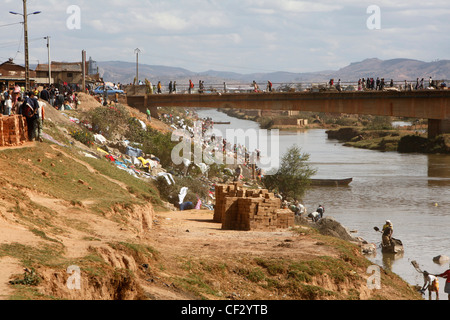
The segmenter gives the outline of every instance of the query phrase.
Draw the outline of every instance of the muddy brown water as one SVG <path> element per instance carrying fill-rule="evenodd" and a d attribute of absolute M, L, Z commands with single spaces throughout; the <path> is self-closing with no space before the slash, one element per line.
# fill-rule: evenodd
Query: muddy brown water
<path fill-rule="evenodd" d="M 283 155 L 289 147 L 296 145 L 310 155 L 310 165 L 318 170 L 315 178 L 353 178 L 353 182 L 347 187 L 315 187 L 309 190 L 302 201 L 310 212 L 315 210 L 319 204 L 325 205 L 325 215 L 333 217 L 350 230 L 358 232 L 353 234 L 379 245 L 381 241 L 381 234 L 374 230 L 375 226 L 381 228 L 387 218 L 394 223 L 394 237 L 403 241 L 405 252 L 401 255 L 383 255 L 378 247 L 377 255 L 368 257 L 372 262 L 392 271 L 413 285 L 423 285 L 423 276 L 414 269 L 410 261 L 416 260 L 422 269 L 434 273 L 441 273 L 448 268 L 449 262 L 440 265 L 433 262 L 433 257 L 440 255 L 450 256 L 450 155 L 401 154 L 396 152 L 382 152 L 346 147 L 335 140 L 329 140 L 325 130 L 315 129 L 303 131 L 280 131 L 279 154 Z M 201 118 L 210 117 L 215 121 L 231 122 L 231 125 L 216 125 L 215 128 L 223 131 L 225 136 L 226 129 L 259 129 L 258 124 L 252 121 L 232 118 L 216 110 L 209 109 L 196 111 Z M 447 299 L 446 295 L 443 291 L 445 279 L 440 278 L 440 299 Z"/>

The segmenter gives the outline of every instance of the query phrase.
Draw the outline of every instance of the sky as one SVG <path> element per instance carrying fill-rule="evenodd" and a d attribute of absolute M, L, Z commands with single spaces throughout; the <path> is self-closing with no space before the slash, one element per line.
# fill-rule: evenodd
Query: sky
<path fill-rule="evenodd" d="M 139 62 L 151 65 L 160 65 L 184 68 L 196 72 L 215 70 L 245 73 L 285 71 L 290 72 L 311 72 L 327 70 L 338 70 L 352 63 L 371 58 L 386 60 L 397 58 L 410 58 L 429 62 L 450 59 L 450 1 L 446 0 L 340 0 L 297 1 L 290 0 L 110 0 L 27 0 L 30 64 L 48 63 L 47 41 L 43 38 L 49 36 L 52 61 L 80 62 L 82 49 L 95 61 L 117 61 L 136 62 L 135 48 L 140 48 Z M 0 0 L 0 62 L 12 57 L 17 64 L 24 64 L 23 16 L 10 14 L 9 11 L 23 13 L 23 0 Z M 31 14 L 37 11 L 41 14 Z"/>

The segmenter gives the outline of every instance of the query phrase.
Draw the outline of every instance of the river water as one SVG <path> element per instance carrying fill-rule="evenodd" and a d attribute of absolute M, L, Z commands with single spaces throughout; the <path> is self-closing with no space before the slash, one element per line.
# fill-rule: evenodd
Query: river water
<path fill-rule="evenodd" d="M 372 262 L 392 271 L 413 285 L 423 285 L 423 276 L 413 268 L 411 261 L 416 260 L 422 269 L 434 273 L 441 273 L 448 268 L 448 263 L 440 265 L 433 262 L 433 257 L 440 255 L 450 256 L 450 155 L 401 154 L 396 152 L 382 152 L 346 147 L 335 140 L 329 140 L 324 129 L 312 129 L 299 131 L 280 131 L 279 154 L 283 155 L 287 149 L 294 145 L 300 147 L 302 152 L 310 154 L 310 165 L 317 170 L 316 178 L 353 178 L 353 182 L 347 187 L 314 187 L 307 192 L 302 201 L 310 213 L 321 203 L 326 209 L 325 215 L 333 217 L 348 229 L 357 232 L 352 234 L 379 245 L 381 241 L 381 234 L 374 230 L 375 225 L 381 229 L 386 219 L 392 220 L 394 227 L 394 237 L 402 240 L 405 250 L 404 254 L 395 256 L 382 254 L 379 247 L 375 256 L 367 256 Z M 233 118 L 216 110 L 207 109 L 197 111 L 200 118 L 210 117 L 217 122 L 231 122 L 231 125 L 214 125 L 225 134 L 226 129 L 259 129 L 256 122 Z M 440 278 L 440 299 L 448 299 L 444 291 L 445 279 Z"/>

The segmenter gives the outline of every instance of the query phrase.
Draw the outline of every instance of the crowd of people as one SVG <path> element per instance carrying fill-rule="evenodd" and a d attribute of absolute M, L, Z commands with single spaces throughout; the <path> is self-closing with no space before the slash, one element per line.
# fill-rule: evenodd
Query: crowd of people
<path fill-rule="evenodd" d="M 0 105 L 1 113 L 6 116 L 17 115 L 23 115 L 26 120 L 28 131 L 28 139 L 31 141 L 43 141 L 42 134 L 43 125 L 45 118 L 45 104 L 43 101 L 39 101 L 40 97 L 40 92 L 35 89 L 26 92 L 23 87 L 15 86 L 14 89 L 8 89 L 2 88 Z"/>
<path fill-rule="evenodd" d="M 79 104 L 78 93 L 77 94 L 78 89 L 66 85 L 60 86 L 45 86 L 40 92 L 37 87 L 36 87 L 26 92 L 24 87 L 16 86 L 12 89 L 1 88 L 1 111 L 3 115 L 10 115 L 19 114 L 19 109 L 31 92 L 32 92 L 37 99 L 41 99 L 45 101 L 56 109 L 59 110 L 68 110 L 77 109 Z"/>
<path fill-rule="evenodd" d="M 19 115 L 23 115 L 26 119 L 28 130 L 28 137 L 30 141 L 43 141 L 42 136 L 42 130 L 45 119 L 45 107 L 46 103 L 58 110 L 62 111 L 67 110 L 77 109 L 79 104 L 78 93 L 79 88 L 66 85 L 56 86 L 54 85 L 46 86 L 41 90 L 35 87 L 27 91 L 24 87 L 17 85 L 12 88 L 2 87 L 0 93 L 0 113 L 6 116 Z"/>
<path fill-rule="evenodd" d="M 334 88 L 339 91 L 343 91 L 349 87 L 352 87 L 354 91 L 382 91 L 386 89 L 394 89 L 408 91 L 417 90 L 446 88 L 447 84 L 443 81 L 439 81 L 433 80 L 431 76 L 427 81 L 423 78 L 418 78 L 414 81 L 394 81 L 394 79 L 387 79 L 380 77 L 368 77 L 366 78 L 359 78 L 357 82 L 352 83 L 348 82 L 345 83 L 340 80 L 330 79 L 326 85 L 327 88 Z M 190 79 L 188 84 L 182 86 L 181 91 L 190 94 L 197 92 L 200 94 L 208 92 L 219 92 L 221 91 L 225 93 L 235 91 L 230 89 L 224 81 L 222 89 L 219 85 L 212 85 L 206 89 L 204 80 L 199 80 L 197 85 Z M 171 94 L 175 94 L 179 92 L 177 82 L 171 80 L 168 85 L 163 85 L 161 81 L 154 85 L 146 79 L 145 83 L 149 88 L 148 93 L 153 94 L 153 93 L 160 94 L 166 93 Z M 236 91 L 249 91 L 258 93 L 263 92 L 273 92 L 279 90 L 283 91 L 283 88 L 274 89 L 272 81 L 268 81 L 263 88 L 255 80 L 247 86 Z M 304 88 L 303 91 L 308 90 L 309 86 L 305 84 L 299 84 L 298 87 Z"/>
<path fill-rule="evenodd" d="M 382 91 L 388 88 L 394 88 L 399 90 L 410 91 L 414 90 L 435 89 L 444 88 L 448 85 L 443 81 L 434 81 L 430 75 L 427 83 L 424 78 L 416 78 L 416 82 L 409 82 L 406 80 L 400 84 L 396 84 L 392 78 L 388 83 L 384 78 L 377 77 L 376 79 L 372 77 L 364 78 L 360 78 L 357 83 L 356 91 Z M 343 89 L 342 83 L 340 78 L 336 84 L 333 78 L 328 83 L 328 87 L 335 87 L 338 91 L 342 91 Z"/>

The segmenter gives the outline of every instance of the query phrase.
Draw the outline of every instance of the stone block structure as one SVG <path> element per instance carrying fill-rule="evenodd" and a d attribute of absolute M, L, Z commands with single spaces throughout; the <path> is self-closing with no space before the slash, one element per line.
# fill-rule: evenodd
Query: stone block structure
<path fill-rule="evenodd" d="M 25 119 L 22 115 L 4 116 L 0 115 L 0 147 L 15 146 L 19 146 L 28 141 L 28 132 L 27 123 Z"/>
<path fill-rule="evenodd" d="M 281 199 L 277 198 L 274 194 L 265 189 L 260 189 L 256 190 L 243 188 L 241 183 L 235 183 L 231 185 L 217 185 L 215 190 L 216 194 L 216 204 L 214 212 L 214 221 L 222 224 L 222 229 L 227 230 L 237 230 L 248 231 L 252 230 L 265 231 L 274 231 L 278 229 L 286 229 L 295 225 L 295 215 L 290 209 L 281 209 Z"/>

